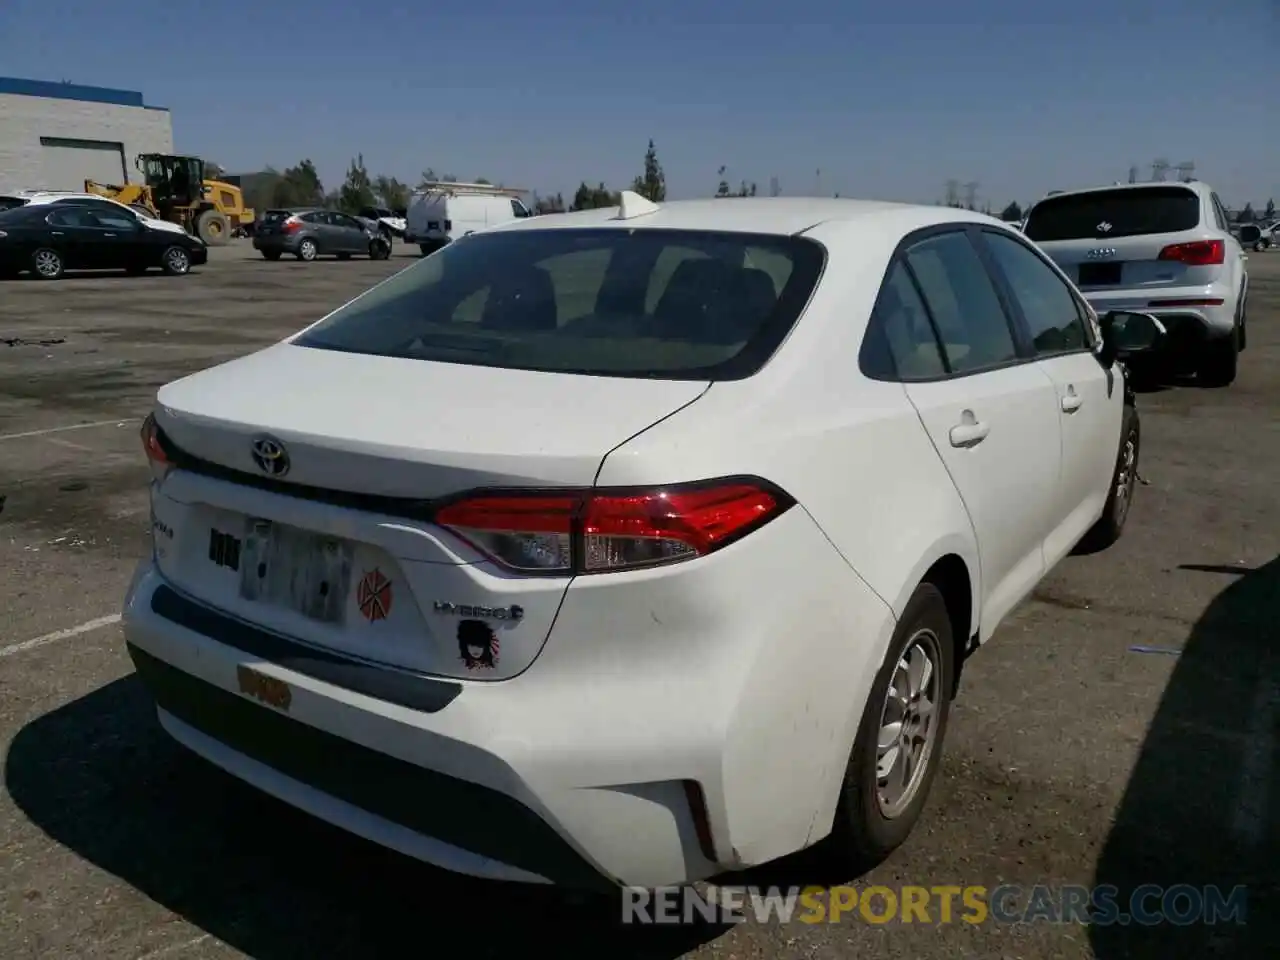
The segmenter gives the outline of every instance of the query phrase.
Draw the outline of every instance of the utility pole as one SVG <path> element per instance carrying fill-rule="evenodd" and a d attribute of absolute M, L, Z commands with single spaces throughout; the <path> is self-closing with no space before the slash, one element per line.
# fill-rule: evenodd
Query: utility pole
<path fill-rule="evenodd" d="M 1128 183 L 1133 184 L 1138 183 L 1139 169 L 1138 165 L 1134 164 L 1129 167 Z"/>
<path fill-rule="evenodd" d="M 954 179 L 946 180 L 946 197 L 945 204 L 950 207 L 956 206 L 959 201 L 959 181 Z"/>
<path fill-rule="evenodd" d="M 966 207 L 973 211 L 976 207 L 976 202 L 977 192 L 979 185 L 977 182 L 970 182 L 965 184 L 966 198 Z"/>

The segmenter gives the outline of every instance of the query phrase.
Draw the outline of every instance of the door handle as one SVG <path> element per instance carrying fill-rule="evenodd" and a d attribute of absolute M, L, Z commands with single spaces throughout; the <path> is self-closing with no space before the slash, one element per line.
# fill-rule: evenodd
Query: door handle
<path fill-rule="evenodd" d="M 65 235 L 65 233 L 60 231 L 51 231 L 51 236 L 60 237 Z"/>
<path fill-rule="evenodd" d="M 1077 411 L 1082 405 L 1082 399 L 1076 392 L 1074 386 L 1069 385 L 1066 394 L 1061 397 L 1061 407 L 1062 411 L 1069 414 Z"/>
<path fill-rule="evenodd" d="M 972 411 L 966 409 L 962 415 L 962 422 L 950 429 L 949 438 L 952 447 L 967 448 L 975 446 L 980 443 L 988 436 L 990 428 L 988 423 L 978 421 Z"/>

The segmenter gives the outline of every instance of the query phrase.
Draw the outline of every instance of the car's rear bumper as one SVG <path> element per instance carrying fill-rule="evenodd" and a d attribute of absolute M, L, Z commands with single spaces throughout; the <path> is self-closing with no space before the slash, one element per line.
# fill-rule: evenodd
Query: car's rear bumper
<path fill-rule="evenodd" d="M 686 882 L 775 858 L 816 841 L 829 830 L 840 783 L 865 698 L 894 626 L 891 610 L 854 575 L 803 510 L 796 509 L 771 523 L 774 542 L 757 552 L 744 543 L 733 562 L 707 563 L 705 579 L 673 595 L 670 572 L 643 571 L 632 577 L 625 604 L 605 576 L 569 590 L 547 647 L 529 669 L 511 680 L 491 682 L 424 677 L 352 659 L 255 628 L 175 592 L 149 561 L 140 567 L 124 606 L 124 634 L 139 674 L 156 698 L 162 724 L 176 739 L 233 774 L 312 814 L 374 841 L 452 870 L 482 876 L 589 888 Z M 270 707 L 253 699 L 255 683 L 288 691 Z M 720 623 L 708 613 L 733 606 L 739 611 Z M 794 563 L 777 561 L 779 546 Z"/>
<path fill-rule="evenodd" d="M 1149 313 L 1161 319 L 1169 330 L 1169 345 L 1191 347 L 1206 340 L 1230 335 L 1233 330 L 1238 306 L 1238 293 L 1225 284 L 1213 284 L 1205 286 L 1145 289 L 1133 288 L 1103 291 L 1083 290 L 1085 297 L 1100 316 L 1111 310 L 1123 310 Z"/>

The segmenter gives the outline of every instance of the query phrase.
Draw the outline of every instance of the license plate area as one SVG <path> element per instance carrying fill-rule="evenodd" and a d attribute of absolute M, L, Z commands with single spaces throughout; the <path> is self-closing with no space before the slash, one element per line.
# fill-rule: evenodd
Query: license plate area
<path fill-rule="evenodd" d="M 1109 262 L 1105 263 L 1085 263 L 1079 265 L 1078 282 L 1080 286 L 1103 286 L 1118 285 L 1121 281 L 1123 264 L 1119 262 Z"/>
<path fill-rule="evenodd" d="M 344 617 L 350 585 L 353 550 L 349 543 L 269 521 L 252 519 L 247 522 L 240 558 L 240 595 L 242 599 L 290 609 L 308 618 L 325 623 L 341 623 Z"/>

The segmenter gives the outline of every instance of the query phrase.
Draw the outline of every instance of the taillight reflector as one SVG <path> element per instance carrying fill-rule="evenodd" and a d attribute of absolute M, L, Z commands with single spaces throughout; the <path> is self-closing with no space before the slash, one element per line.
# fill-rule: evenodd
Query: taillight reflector
<path fill-rule="evenodd" d="M 503 566 L 525 574 L 561 575 L 608 572 L 676 562 L 709 554 L 760 527 L 789 508 L 794 501 L 772 485 L 754 478 L 729 479 L 653 489 L 599 489 L 561 493 L 497 491 L 472 495 L 441 507 L 433 519 Z"/>
<path fill-rule="evenodd" d="M 1217 265 L 1225 263 L 1225 241 L 1216 239 L 1169 245 L 1160 251 L 1158 259 L 1166 261 L 1175 261 L 1190 265 Z"/>

